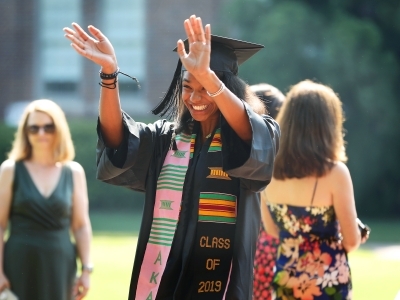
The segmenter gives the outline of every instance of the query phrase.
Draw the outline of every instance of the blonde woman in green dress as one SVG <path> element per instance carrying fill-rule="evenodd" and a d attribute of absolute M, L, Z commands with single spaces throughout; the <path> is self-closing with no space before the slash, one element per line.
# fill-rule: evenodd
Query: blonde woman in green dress
<path fill-rule="evenodd" d="M 8 160 L 3 162 L 0 169 L 0 258 L 2 262 L 0 269 L 0 292 L 7 288 L 11 289 L 20 300 L 59 300 L 82 299 L 87 293 L 90 286 L 90 273 L 92 269 L 90 254 L 90 246 L 92 234 L 88 210 L 88 199 L 85 174 L 81 165 L 73 161 L 74 149 L 70 133 L 64 113 L 57 104 L 49 100 L 35 100 L 27 106 L 20 121 Z M 78 255 L 83 267 L 80 275 L 76 280 L 76 259 Z M 9 223 L 10 231 L 9 238 L 4 242 L 4 233 Z M 70 240 L 70 229 L 76 242 L 76 247 Z"/>

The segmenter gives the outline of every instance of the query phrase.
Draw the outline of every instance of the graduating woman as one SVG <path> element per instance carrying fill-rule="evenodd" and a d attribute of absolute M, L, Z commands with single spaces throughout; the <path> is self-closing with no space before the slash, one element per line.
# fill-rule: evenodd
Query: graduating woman
<path fill-rule="evenodd" d="M 73 29 L 65 27 L 66 36 L 76 51 L 101 66 L 101 80 L 100 113 L 98 127 L 99 140 L 97 150 L 98 178 L 106 182 L 145 192 L 145 202 L 128 299 L 252 299 L 252 267 L 256 242 L 260 226 L 259 193 L 270 181 L 279 135 L 278 125 L 269 117 L 261 114 L 265 109 L 260 101 L 237 75 L 239 65 L 264 46 L 211 35 L 210 25 L 203 27 L 200 17 L 192 16 L 183 23 L 188 39 L 184 42 L 179 39 L 176 50 L 180 58 L 170 88 L 161 102 L 153 111 L 157 115 L 168 115 L 172 121 L 162 120 L 147 125 L 133 120 L 121 110 L 117 85 L 118 65 L 112 45 L 96 27 L 88 26 L 91 37 L 74 22 Z"/>

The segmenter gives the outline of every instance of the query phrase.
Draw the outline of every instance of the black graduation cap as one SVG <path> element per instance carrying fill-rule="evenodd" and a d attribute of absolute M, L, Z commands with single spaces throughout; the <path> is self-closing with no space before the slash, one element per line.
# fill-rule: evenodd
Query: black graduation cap
<path fill-rule="evenodd" d="M 211 35 L 211 50 L 210 67 L 213 71 L 230 72 L 237 76 L 238 72 L 238 66 L 240 65 L 264 47 L 263 45 L 251 43 L 239 40 L 223 37 L 221 36 Z M 189 52 L 189 42 L 187 38 L 184 42 L 186 52 Z M 173 51 L 177 52 L 177 46 Z"/>
<path fill-rule="evenodd" d="M 238 75 L 238 66 L 240 65 L 264 47 L 263 45 L 248 42 L 215 35 L 211 35 L 211 48 L 210 67 L 212 71 L 223 72 L 229 75 Z M 173 79 L 169 88 L 162 101 L 152 110 L 153 114 L 162 116 L 168 114 L 173 117 L 175 117 L 179 105 L 181 89 L 181 84 L 182 64 L 179 58 L 178 64 Z M 184 42 L 186 52 L 189 52 L 189 42 L 187 38 Z M 177 46 L 173 51 L 177 52 Z"/>

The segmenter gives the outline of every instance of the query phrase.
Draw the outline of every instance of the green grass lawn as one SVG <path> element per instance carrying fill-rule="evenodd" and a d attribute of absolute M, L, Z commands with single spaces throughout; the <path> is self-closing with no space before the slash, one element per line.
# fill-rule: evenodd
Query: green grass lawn
<path fill-rule="evenodd" d="M 393 300 L 396 294 L 400 289 L 400 260 L 386 259 L 383 257 L 370 250 L 361 249 L 349 254 L 349 259 L 352 273 L 353 283 L 353 300 Z"/>
<path fill-rule="evenodd" d="M 88 300 L 114 299 L 116 300 L 123 299 L 128 299 L 128 294 L 131 274 L 136 247 L 136 237 L 130 236 L 96 235 L 94 237 L 92 247 L 92 258 L 95 266 L 95 270 L 92 274 L 91 281 L 91 287 L 90 292 L 86 298 Z"/>
<path fill-rule="evenodd" d="M 137 234 L 140 223 L 140 216 L 130 214 L 100 213 L 91 213 L 91 217 L 94 234 L 92 249 L 92 255 L 95 266 L 95 271 L 92 275 L 91 290 L 86 300 L 113 299 L 127 299 L 132 268 L 136 248 Z M 352 271 L 353 285 L 353 300 L 393 300 L 400 287 L 400 259 L 390 259 L 383 256 L 370 249 L 368 243 L 350 255 L 349 258 Z M 375 245 L 387 242 L 400 244 L 398 230 L 400 223 L 392 221 L 377 222 L 368 221 L 372 229 L 371 238 L 371 244 Z"/>

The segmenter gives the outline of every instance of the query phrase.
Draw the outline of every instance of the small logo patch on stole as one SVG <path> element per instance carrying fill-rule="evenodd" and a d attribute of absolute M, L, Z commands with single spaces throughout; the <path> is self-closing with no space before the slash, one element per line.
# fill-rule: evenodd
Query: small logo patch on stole
<path fill-rule="evenodd" d="M 185 155 L 187 151 L 176 150 L 172 155 L 173 156 L 179 158 L 185 158 Z"/>
<path fill-rule="evenodd" d="M 227 173 L 223 171 L 221 167 L 209 167 L 210 171 L 210 174 L 206 177 L 209 178 L 220 179 L 227 180 L 231 180 L 231 179 Z"/>
<path fill-rule="evenodd" d="M 173 210 L 172 205 L 172 203 L 175 201 L 167 200 L 160 200 L 160 204 L 161 204 L 159 208 L 160 209 L 169 210 Z"/>

